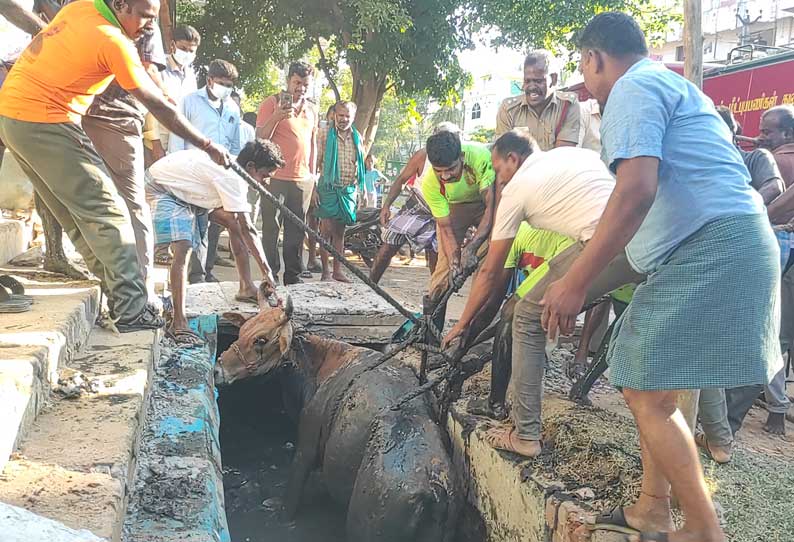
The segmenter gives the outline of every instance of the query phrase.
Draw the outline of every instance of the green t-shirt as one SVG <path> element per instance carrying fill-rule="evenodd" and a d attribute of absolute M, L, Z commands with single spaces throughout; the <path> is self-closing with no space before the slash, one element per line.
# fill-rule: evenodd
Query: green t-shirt
<path fill-rule="evenodd" d="M 631 302 L 635 290 L 637 285 L 635 284 L 627 284 L 611 292 L 610 296 L 617 301 L 627 304 Z"/>
<path fill-rule="evenodd" d="M 461 147 L 464 155 L 464 169 L 460 180 L 453 183 L 440 183 L 433 169 L 429 168 L 422 177 L 421 186 L 422 194 L 427 202 L 432 214 L 436 218 L 444 218 L 450 214 L 449 209 L 450 204 L 475 202 L 481 200 L 481 192 L 492 185 L 495 179 L 495 174 L 491 161 L 491 152 L 485 145 L 477 143 L 463 143 Z"/>
<path fill-rule="evenodd" d="M 516 295 L 521 298 L 535 286 L 548 271 L 549 267 L 548 262 L 576 241 L 572 238 L 553 232 L 530 227 L 526 222 L 522 222 L 517 233 L 507 257 L 504 268 L 509 269 L 517 267 L 523 271 L 525 277 L 516 291 Z"/>

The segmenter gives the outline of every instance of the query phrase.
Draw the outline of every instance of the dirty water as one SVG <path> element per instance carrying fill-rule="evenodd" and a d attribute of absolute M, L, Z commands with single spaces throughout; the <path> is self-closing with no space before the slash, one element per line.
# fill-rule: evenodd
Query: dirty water
<path fill-rule="evenodd" d="M 225 507 L 232 542 L 350 542 L 345 535 L 345 510 L 327 496 L 318 475 L 309 479 L 301 508 L 294 521 L 284 517 L 283 507 L 297 436 L 297 423 L 285 412 L 278 378 L 259 377 L 217 390 L 220 416 L 220 439 L 222 458 Z M 466 502 L 458 523 L 456 542 L 484 542 L 486 538 L 485 526 L 479 513 Z M 219 352 L 227 348 L 232 339 L 223 332 L 219 338 Z"/>
<path fill-rule="evenodd" d="M 296 426 L 283 409 L 278 381 L 255 379 L 238 383 L 231 387 L 220 390 L 219 403 L 221 418 L 220 436 L 222 453 L 224 492 L 228 524 L 233 542 L 345 542 L 345 512 L 317 488 L 308 495 L 308 502 L 304 504 L 295 521 L 284 519 L 282 510 L 296 439 Z"/>

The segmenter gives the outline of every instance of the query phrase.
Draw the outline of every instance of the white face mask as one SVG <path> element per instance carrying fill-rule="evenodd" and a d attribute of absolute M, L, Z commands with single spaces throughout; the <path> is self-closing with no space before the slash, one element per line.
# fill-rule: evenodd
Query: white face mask
<path fill-rule="evenodd" d="M 182 50 L 183 49 L 176 48 L 173 54 L 174 60 L 181 66 L 187 66 L 193 63 L 195 59 L 196 54 L 195 53 Z"/>
<path fill-rule="evenodd" d="M 227 99 L 230 95 L 232 91 L 232 87 L 228 87 L 217 83 L 213 83 L 212 87 L 212 94 L 218 99 L 222 101 Z"/>

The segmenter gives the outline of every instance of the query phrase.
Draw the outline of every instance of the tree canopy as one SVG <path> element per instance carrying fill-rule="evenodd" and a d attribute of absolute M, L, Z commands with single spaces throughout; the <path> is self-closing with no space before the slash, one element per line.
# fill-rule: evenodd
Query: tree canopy
<path fill-rule="evenodd" d="M 257 94 L 272 86 L 273 67 L 282 65 L 289 59 L 300 58 L 311 50 L 315 52 L 318 65 L 334 83 L 341 69 L 349 69 L 352 81 L 350 98 L 358 105 L 356 125 L 369 145 L 373 141 L 384 96 L 392 89 L 400 97 L 429 96 L 443 103 L 453 101 L 470 79 L 458 62 L 458 53 L 474 46 L 473 38 L 478 32 L 489 31 L 493 45 L 525 48 L 542 46 L 551 48 L 569 43 L 572 34 L 598 12 L 611 9 L 628 11 L 638 16 L 651 31 L 664 27 L 672 15 L 654 7 L 651 0 L 566 0 L 551 2 L 527 0 L 207 0 L 202 5 L 182 0 L 179 11 L 180 20 L 197 26 L 203 37 L 199 60 L 223 58 L 237 64 L 246 92 Z"/>

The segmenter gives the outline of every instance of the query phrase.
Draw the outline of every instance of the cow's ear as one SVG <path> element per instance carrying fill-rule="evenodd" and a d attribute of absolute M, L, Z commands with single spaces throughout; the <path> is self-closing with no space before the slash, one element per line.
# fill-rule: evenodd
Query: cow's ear
<path fill-rule="evenodd" d="M 279 336 L 279 345 L 280 351 L 282 356 L 286 355 L 290 349 L 293 337 L 293 328 L 291 324 L 286 324 L 288 325 L 283 326 L 281 332 Z"/>
<path fill-rule="evenodd" d="M 239 313 L 229 312 L 222 313 L 222 317 L 233 325 L 239 328 L 252 316 L 247 317 Z"/>

